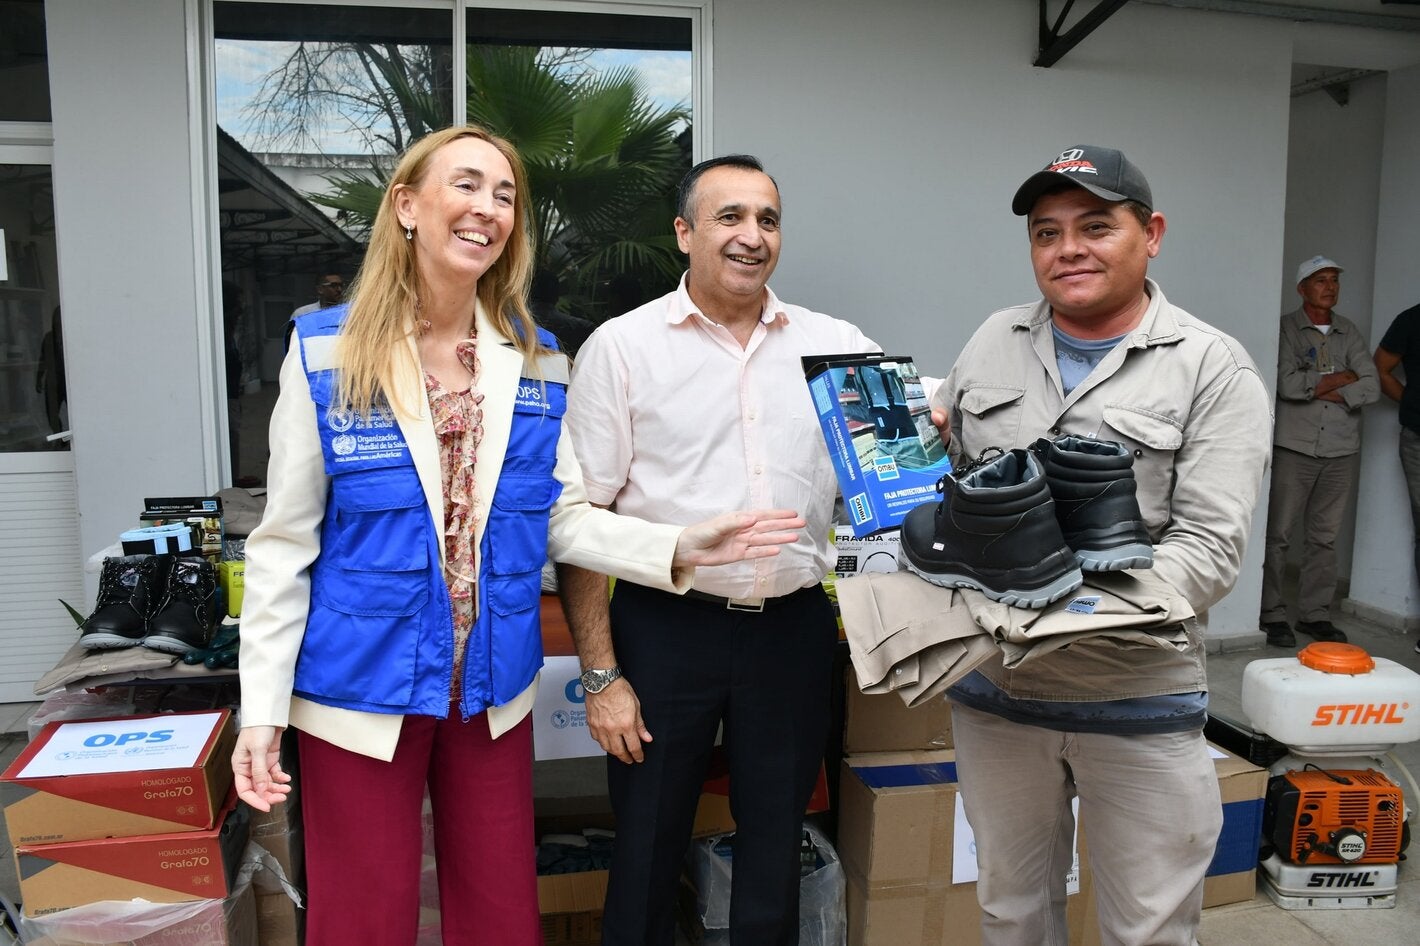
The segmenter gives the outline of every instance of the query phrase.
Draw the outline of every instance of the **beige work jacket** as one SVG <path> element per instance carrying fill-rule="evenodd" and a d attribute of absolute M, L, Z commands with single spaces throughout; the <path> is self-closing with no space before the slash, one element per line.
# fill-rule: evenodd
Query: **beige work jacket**
<path fill-rule="evenodd" d="M 1063 394 L 1047 302 L 996 311 L 971 338 L 933 399 L 951 412 L 953 462 L 958 464 L 991 446 L 1011 449 L 1066 433 L 1120 442 L 1133 453 L 1140 508 L 1155 546 L 1154 570 L 1200 615 L 1231 590 L 1237 576 L 1270 452 L 1272 437 L 1271 399 L 1252 359 L 1235 340 L 1169 303 L 1155 281 L 1146 281 L 1150 303 L 1139 324 L 1068 396 Z M 1104 660 L 1088 649 L 1066 648 L 1010 671 L 995 658 L 980 669 L 1008 694 L 1023 698 L 1102 700 L 1204 689 L 1202 623 L 1188 620 L 1192 646 L 1174 654 L 1160 649 L 1139 665 Z"/>

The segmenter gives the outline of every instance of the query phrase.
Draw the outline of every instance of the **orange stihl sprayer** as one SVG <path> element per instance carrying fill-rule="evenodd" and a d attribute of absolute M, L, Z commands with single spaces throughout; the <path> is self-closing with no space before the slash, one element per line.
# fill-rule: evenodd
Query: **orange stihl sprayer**
<path fill-rule="evenodd" d="M 1420 675 L 1393 661 L 1373 657 L 1359 646 L 1320 641 L 1307 646 L 1294 657 L 1252 661 L 1244 670 L 1241 703 L 1254 731 L 1286 745 L 1288 754 L 1273 763 L 1263 810 L 1261 874 L 1264 888 L 1275 902 L 1287 909 L 1391 908 L 1395 902 L 1397 864 L 1409 840 L 1405 794 L 1393 776 L 1413 781 L 1389 750 L 1420 737 Z"/>

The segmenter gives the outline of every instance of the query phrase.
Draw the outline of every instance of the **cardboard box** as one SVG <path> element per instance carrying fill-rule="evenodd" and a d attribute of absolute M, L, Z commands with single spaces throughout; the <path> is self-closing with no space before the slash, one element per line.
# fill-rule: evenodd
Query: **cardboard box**
<path fill-rule="evenodd" d="M 844 758 L 840 779 L 838 852 L 846 868 L 873 887 L 950 883 L 955 799 L 957 794 L 955 756 L 950 750 L 866 754 Z"/>
<path fill-rule="evenodd" d="M 581 666 L 577 656 L 552 656 L 545 658 L 532 715 L 533 721 L 534 759 L 544 760 L 601 756 L 605 751 L 589 734 L 586 717 L 585 694 L 580 682 Z"/>
<path fill-rule="evenodd" d="M 224 900 L 201 901 L 191 904 L 105 904 L 106 919 L 94 921 L 90 908 L 83 907 L 29 920 L 26 925 L 38 937 L 31 941 L 34 946 L 256 946 L 288 946 L 282 943 L 259 939 L 256 899 L 251 886 L 247 885 Z M 297 946 L 293 939 L 289 946 Z"/>
<path fill-rule="evenodd" d="M 207 830 L 139 836 L 105 838 L 37 845 L 15 845 L 22 903 L 27 916 L 38 916 L 103 900 L 128 900 L 137 898 L 160 904 L 226 898 L 230 892 L 247 838 L 245 810 L 238 807 L 234 789 L 229 797 L 218 826 Z"/>
<path fill-rule="evenodd" d="M 897 693 L 865 694 L 860 691 L 856 674 L 851 664 L 846 668 L 845 689 L 843 752 L 850 755 L 872 752 L 915 750 L 940 750 L 953 748 L 951 705 L 944 695 L 914 708 L 908 708 Z"/>
<path fill-rule="evenodd" d="M 954 866 L 974 878 L 975 863 L 954 865 L 954 850 L 970 849 L 970 839 L 957 833 L 968 829 L 958 811 L 955 756 L 951 750 L 873 753 L 845 758 L 840 783 L 838 852 L 845 868 L 849 946 L 977 946 L 980 942 L 980 914 L 974 882 L 953 883 Z M 1071 944 L 1084 943 L 1087 906 L 1093 900 L 1088 871 L 1081 857 L 1081 870 L 1068 887 L 1067 918 Z"/>
<path fill-rule="evenodd" d="M 541 876 L 537 878 L 543 937 L 545 946 L 599 946 L 601 939 L 601 922 L 609 873 L 606 869 L 568 874 Z"/>
<path fill-rule="evenodd" d="M 299 828 L 280 834 L 268 834 L 261 837 L 249 835 L 250 841 L 258 845 L 272 855 L 281 868 L 286 879 L 295 886 L 304 888 L 304 855 L 303 834 Z"/>
<path fill-rule="evenodd" d="M 297 946 L 300 942 L 300 930 L 303 924 L 301 915 L 303 911 L 283 892 L 260 892 L 256 895 L 255 912 L 257 931 L 257 941 L 263 946 Z"/>
<path fill-rule="evenodd" d="M 891 573 L 899 570 L 900 530 L 891 529 L 863 536 L 855 536 L 852 527 L 836 526 L 834 530 L 833 542 L 835 554 L 834 577 L 841 578 L 870 573 Z"/>
<path fill-rule="evenodd" d="M 599 946 L 602 915 L 609 871 L 593 870 L 576 873 L 538 876 L 537 881 L 543 936 L 546 946 Z M 535 798 L 535 828 L 538 839 L 547 834 L 576 834 L 587 828 L 613 828 L 615 821 L 608 798 L 603 796 Z"/>
<path fill-rule="evenodd" d="M 1259 858 L 1264 800 L 1269 775 L 1267 771 L 1210 743 L 1213 754 L 1223 808 L 1223 825 L 1213 860 L 1208 869 L 1204 889 L 1204 908 L 1252 899 L 1256 890 L 1255 875 Z"/>
<path fill-rule="evenodd" d="M 876 355 L 820 355 L 801 358 L 807 381 L 844 500 L 844 505 L 854 535 L 860 536 L 897 526 L 913 507 L 936 497 L 936 482 L 952 468 L 944 445 L 930 418 L 930 408 L 917 370 L 909 357 Z"/>
<path fill-rule="evenodd" d="M 236 735 L 230 711 L 223 710 L 50 722 L 0 776 L 0 795 L 12 844 L 41 844 L 208 829 L 214 827 L 232 784 L 230 758 Z"/>

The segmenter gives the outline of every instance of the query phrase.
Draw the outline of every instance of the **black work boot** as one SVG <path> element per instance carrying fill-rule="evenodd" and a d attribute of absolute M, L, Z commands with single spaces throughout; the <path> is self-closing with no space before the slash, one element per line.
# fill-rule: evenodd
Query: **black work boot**
<path fill-rule="evenodd" d="M 1291 648 L 1296 646 L 1296 639 L 1291 627 L 1284 621 L 1269 621 L 1261 620 L 1258 627 L 1266 634 L 1266 640 L 1268 645 Z"/>
<path fill-rule="evenodd" d="M 939 481 L 940 502 L 923 504 L 911 510 L 901 525 L 901 560 L 906 567 L 928 581 L 942 586 L 976 588 L 993 600 L 1022 607 L 1039 608 L 1077 589 L 1083 581 L 1073 553 L 1063 539 L 1040 462 L 1029 451 L 1019 449 L 989 457 L 987 452 L 963 470 Z"/>
<path fill-rule="evenodd" d="M 95 650 L 124 648 L 140 644 L 146 632 L 148 617 L 162 596 L 167 566 L 172 556 L 146 555 L 105 558 L 102 564 L 99 587 L 95 609 L 81 626 L 80 644 L 86 648 Z"/>
<path fill-rule="evenodd" d="M 202 558 L 180 557 L 173 558 L 164 593 L 149 622 L 147 635 L 142 642 L 145 647 L 163 652 L 181 655 L 207 646 L 217 619 L 217 581 L 215 567 Z"/>
<path fill-rule="evenodd" d="M 1095 573 L 1153 566 L 1153 546 L 1138 505 L 1131 453 L 1119 443 L 1069 435 L 1052 440 L 1040 439 L 1029 448 L 1040 457 L 1065 542 L 1073 549 L 1082 570 Z"/>
<path fill-rule="evenodd" d="M 1348 640 L 1346 634 L 1328 620 L 1319 621 L 1298 621 L 1296 625 L 1297 631 L 1308 635 L 1319 641 L 1337 642 L 1344 643 Z"/>

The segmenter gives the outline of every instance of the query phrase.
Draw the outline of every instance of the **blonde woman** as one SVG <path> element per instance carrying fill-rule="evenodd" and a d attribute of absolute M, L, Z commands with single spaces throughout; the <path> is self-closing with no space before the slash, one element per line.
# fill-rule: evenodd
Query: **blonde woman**
<path fill-rule="evenodd" d="M 561 425 L 568 366 L 535 327 L 524 302 L 533 262 L 525 172 L 512 145 L 475 127 L 432 133 L 408 149 L 390 180 L 350 302 L 298 318 L 271 424 L 270 493 L 264 521 L 248 540 L 241 657 L 242 727 L 232 762 L 240 796 L 260 811 L 284 799 L 291 784 L 279 761 L 279 734 L 288 724 L 298 729 L 309 896 L 307 941 L 311 946 L 414 943 L 417 928 L 422 796 L 426 783 L 433 802 L 444 944 L 540 943 L 533 855 L 530 711 L 542 658 L 538 621 L 541 565 L 548 556 L 665 589 L 685 591 L 688 568 L 774 554 L 804 523 L 789 510 L 731 513 L 685 529 L 620 517 L 586 503 L 579 466 Z"/>

